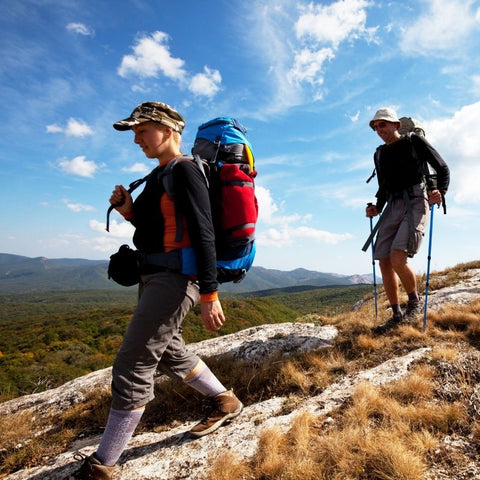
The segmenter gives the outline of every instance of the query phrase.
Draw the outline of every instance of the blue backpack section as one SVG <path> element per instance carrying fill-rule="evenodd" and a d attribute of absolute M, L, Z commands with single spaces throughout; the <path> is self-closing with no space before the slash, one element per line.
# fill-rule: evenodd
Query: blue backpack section
<path fill-rule="evenodd" d="M 219 142 L 221 145 L 238 143 L 247 145 L 253 153 L 253 148 L 246 136 L 246 130 L 236 119 L 229 117 L 218 117 L 199 126 L 196 138 L 203 138 L 215 144 Z"/>
<path fill-rule="evenodd" d="M 247 172 L 249 176 L 247 179 L 253 187 L 253 179 L 256 175 L 254 164 L 253 148 L 246 136 L 247 130 L 234 118 L 226 116 L 214 118 L 198 127 L 192 153 L 196 157 L 206 161 L 210 170 L 210 183 L 215 182 L 224 164 L 236 164 Z M 231 239 L 219 249 L 217 247 L 217 260 L 218 282 L 222 283 L 230 281 L 237 282 L 241 281 L 252 265 L 256 254 L 256 248 L 253 231 L 249 237 L 245 237 L 239 242 Z M 235 185 L 239 180 L 232 180 L 230 185 Z M 210 185 L 211 190 L 220 185 Z M 215 203 L 215 193 L 211 203 Z M 184 256 L 184 266 L 186 260 Z"/>
<path fill-rule="evenodd" d="M 216 260 L 218 279 L 219 283 L 224 283 L 230 281 L 237 283 L 243 279 L 246 273 L 251 267 L 253 264 L 256 252 L 256 247 L 255 242 L 251 242 L 244 250 L 244 255 L 233 259 L 225 260 Z M 197 269 L 196 256 L 193 248 L 181 248 L 181 274 L 197 276 Z M 228 277 L 233 274 L 235 279 Z"/>

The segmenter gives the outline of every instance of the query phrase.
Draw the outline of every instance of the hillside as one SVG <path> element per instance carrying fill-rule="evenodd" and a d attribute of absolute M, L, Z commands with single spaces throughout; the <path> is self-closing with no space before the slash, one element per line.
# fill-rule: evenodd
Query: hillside
<path fill-rule="evenodd" d="M 44 257 L 33 258 L 15 255 L 0 253 L 0 293 L 20 293 L 59 290 L 74 290 L 125 289 L 109 279 L 107 273 L 108 261 L 103 261 L 79 259 L 48 259 Z M 224 284 L 220 286 L 220 291 L 227 292 L 242 293 L 268 289 L 295 286 L 302 286 L 351 285 L 372 283 L 371 275 L 340 275 L 332 273 L 323 273 L 299 268 L 292 271 L 285 271 L 253 267 L 242 282 L 235 284 Z"/>
<path fill-rule="evenodd" d="M 159 377 L 155 400 L 150 404 L 134 437 L 120 460 L 116 480 L 146 479 L 241 480 L 269 479 L 310 480 L 387 480 L 467 480 L 480 479 L 480 261 L 431 274 L 427 329 L 423 332 L 421 317 L 415 323 L 404 325 L 384 336 L 374 336 L 370 329 L 389 315 L 383 292 L 379 292 L 379 318 L 374 318 L 372 297 L 357 305 L 355 312 L 346 312 L 329 317 L 308 314 L 296 323 L 269 324 L 270 317 L 263 318 L 266 324 L 191 345 L 236 392 L 246 406 L 244 412 L 231 424 L 199 440 L 193 440 L 187 432 L 200 413 L 198 401 L 184 385 Z M 75 451 L 88 455 L 96 449 L 108 411 L 110 368 L 77 379 L 57 389 L 0 403 L 0 440 L 3 463 L 0 472 L 5 480 L 51 480 L 64 478 L 76 468 Z"/>
<path fill-rule="evenodd" d="M 137 294 L 135 289 L 61 291 L 0 295 L 0 401 L 57 386 L 76 377 L 111 365 L 135 306 Z M 367 294 L 371 292 L 371 286 L 361 285 L 353 285 L 342 287 L 309 287 L 307 291 L 274 290 L 257 297 L 245 295 L 221 299 L 228 321 L 219 333 L 206 332 L 200 319 L 198 306 L 188 314 L 184 324 L 184 337 L 187 342 L 197 342 L 205 339 L 236 332 L 243 329 L 263 324 L 268 317 L 272 323 L 290 322 L 309 312 L 328 315 L 340 311 L 347 311 Z"/>

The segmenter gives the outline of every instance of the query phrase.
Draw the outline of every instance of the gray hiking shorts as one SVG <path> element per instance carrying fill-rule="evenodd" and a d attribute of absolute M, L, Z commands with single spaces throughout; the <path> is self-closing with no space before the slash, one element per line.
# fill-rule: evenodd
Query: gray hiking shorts
<path fill-rule="evenodd" d="M 409 241 L 411 233 L 410 227 L 409 216 L 407 213 L 407 206 L 403 198 L 396 198 L 391 200 L 389 211 L 382 217 L 374 249 L 374 258 L 378 260 L 389 257 L 391 250 L 398 250 L 407 252 L 409 257 L 413 257 L 418 251 L 420 247 L 424 236 L 427 219 L 427 214 L 429 209 L 427 192 L 423 184 L 412 186 L 412 192 L 409 198 L 411 213 L 413 235 L 411 247 L 409 252 Z"/>
<path fill-rule="evenodd" d="M 182 321 L 187 313 L 199 299 L 199 289 L 197 284 L 191 281 L 184 275 L 168 272 L 162 272 L 149 275 L 142 275 L 139 290 L 138 304 L 127 330 L 121 347 L 114 362 L 112 372 L 112 408 L 119 410 L 131 410 L 145 405 L 154 398 L 154 375 L 157 368 L 167 375 L 183 380 L 194 368 L 200 360 L 198 356 L 186 349 L 181 333 Z"/>

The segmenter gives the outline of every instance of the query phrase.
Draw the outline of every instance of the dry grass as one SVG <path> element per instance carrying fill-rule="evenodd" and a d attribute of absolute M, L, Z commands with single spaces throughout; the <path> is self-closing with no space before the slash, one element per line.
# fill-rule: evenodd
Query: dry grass
<path fill-rule="evenodd" d="M 229 476 L 232 480 L 243 479 L 337 480 L 353 479 L 366 480 L 421 480 L 429 467 L 429 460 L 441 443 L 442 436 L 458 428 L 466 428 L 468 418 L 461 404 L 435 403 L 433 383 L 434 372 L 429 366 L 421 365 L 403 382 L 379 390 L 366 383 L 357 387 L 348 405 L 336 412 L 330 420 L 326 421 L 307 413 L 299 414 L 294 420 L 289 430 L 283 433 L 277 426 L 262 432 L 257 453 L 250 462 L 243 462 L 243 469 L 236 465 L 237 476 Z M 216 462 L 212 467 L 209 479 L 221 478 L 223 463 Z"/>
<path fill-rule="evenodd" d="M 325 480 L 423 480 L 426 472 L 437 465 L 455 476 L 470 459 L 465 451 L 445 448 L 445 439 L 452 436 L 467 440 L 478 457 L 480 450 L 480 360 L 478 353 L 480 346 L 480 300 L 467 305 L 447 307 L 442 313 L 429 312 L 427 332 L 423 332 L 419 325 L 403 326 L 385 336 L 378 337 L 371 334 L 371 327 L 387 318 L 388 314 L 383 294 L 379 291 L 379 318 L 372 316 L 372 301 L 357 311 L 321 319 L 322 324 L 335 325 L 340 332 L 332 349 L 298 356 L 287 359 L 278 357 L 261 364 L 242 363 L 224 358 L 207 362 L 223 383 L 234 386 L 237 394 L 248 405 L 276 396 L 288 398 L 283 413 L 292 412 L 303 399 L 320 393 L 331 384 L 347 375 L 352 375 L 420 347 L 431 347 L 431 352 L 426 359 L 416 363 L 407 377 L 381 388 L 365 383 L 358 385 L 349 400 L 327 418 L 304 414 L 297 416 L 287 432 L 274 428 L 262 432 L 256 454 L 248 461 L 240 459 L 230 452 L 217 452 L 208 475 L 210 479 L 248 480 L 252 479 Z M 108 415 L 109 397 L 97 391 L 85 402 L 54 418 L 41 419 L 47 424 L 53 424 L 58 428 L 45 434 L 32 435 L 32 430 L 41 431 L 41 421 L 24 415 L 13 415 L 0 419 L 0 477 L 21 467 L 39 464 L 67 449 L 74 438 L 100 432 Z M 156 393 L 156 399 L 149 405 L 137 432 L 168 429 L 176 423 L 190 420 L 199 416 L 198 399 L 189 388 L 179 382 L 165 381 Z M 453 285 L 464 277 L 465 268 L 457 267 L 432 276 L 431 284 Z M 473 262 L 468 268 L 480 268 L 480 262 Z"/>
<path fill-rule="evenodd" d="M 382 388 L 375 388 L 366 383 L 358 385 L 350 400 L 328 419 L 314 418 L 306 414 L 298 417 L 288 432 L 283 432 L 276 428 L 263 432 L 255 458 L 243 463 L 246 469 L 238 479 L 399 480 L 423 480 L 430 469 L 438 467 L 451 474 L 444 478 L 472 478 L 468 472 L 461 476 L 472 457 L 472 451 L 444 447 L 451 436 L 465 439 L 478 457 L 480 450 L 480 393 L 475 389 L 480 380 L 480 359 L 478 351 L 480 301 L 475 301 L 468 305 L 450 307 L 439 313 L 429 313 L 427 331 L 423 332 L 418 325 L 401 327 L 389 335 L 378 338 L 370 334 L 371 325 L 384 319 L 372 320 L 371 312 L 359 311 L 349 315 L 342 315 L 323 322 L 333 324 L 340 330 L 334 350 L 308 356 L 282 369 L 283 384 L 290 382 L 301 392 L 308 392 L 316 382 L 314 371 L 322 370 L 321 383 L 333 382 L 337 374 L 351 374 L 418 347 L 428 346 L 432 349 L 428 359 L 416 364 L 407 377 Z M 465 277 L 462 268 L 449 270 L 442 278 L 442 285 L 452 285 Z M 211 470 L 212 476 L 216 470 L 215 464 Z"/>
<path fill-rule="evenodd" d="M 110 396 L 102 389 L 91 393 L 82 404 L 76 405 L 60 414 L 45 415 L 37 418 L 26 412 L 13 415 L 5 415 L 0 418 L 0 478 L 21 468 L 35 466 L 65 451 L 73 441 L 83 435 L 98 433 L 106 423 L 110 401 Z"/>
<path fill-rule="evenodd" d="M 466 263 L 462 263 L 444 270 L 441 272 L 431 272 L 431 276 L 429 280 L 429 287 L 433 290 L 437 290 L 441 288 L 449 287 L 457 284 L 461 281 L 465 279 L 465 272 L 470 269 L 476 269 L 480 268 L 480 261 L 474 261 Z M 426 275 L 418 276 L 418 283 L 420 292 L 423 293 L 426 279 Z"/>

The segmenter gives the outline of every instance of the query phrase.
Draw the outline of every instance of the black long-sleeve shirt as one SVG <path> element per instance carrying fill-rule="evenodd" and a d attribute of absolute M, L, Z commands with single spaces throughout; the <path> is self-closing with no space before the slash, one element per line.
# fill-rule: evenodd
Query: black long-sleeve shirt
<path fill-rule="evenodd" d="M 195 251 L 197 264 L 197 275 L 201 293 L 208 293 L 216 291 L 218 287 L 216 262 L 215 237 L 212 220 L 209 195 L 204 176 L 197 166 L 191 161 L 181 161 L 176 164 L 172 171 L 175 194 L 175 207 L 179 209 L 186 218 L 186 222 L 191 245 Z M 143 190 L 133 203 L 133 216 L 130 220 L 135 228 L 133 242 L 138 250 L 143 253 L 156 253 L 165 252 L 165 223 L 160 206 L 161 197 L 165 192 L 161 177 L 162 167 L 157 167 L 149 177 Z"/>
<path fill-rule="evenodd" d="M 449 185 L 450 175 L 448 166 L 439 154 L 424 137 L 413 134 L 409 136 L 405 136 L 390 144 L 384 144 L 377 148 L 374 158 L 379 187 L 376 194 L 377 200 L 376 206 L 378 211 L 382 210 L 390 194 L 398 193 L 414 185 L 421 183 L 425 175 L 425 161 L 437 172 L 437 187 L 442 193 L 446 193 Z"/>

